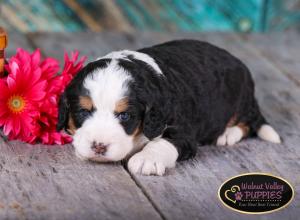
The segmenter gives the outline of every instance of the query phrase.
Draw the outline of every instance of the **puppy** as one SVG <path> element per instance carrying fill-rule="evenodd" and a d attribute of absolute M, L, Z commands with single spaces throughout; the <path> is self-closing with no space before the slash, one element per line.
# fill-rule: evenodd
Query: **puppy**
<path fill-rule="evenodd" d="M 64 129 L 73 135 L 73 143 L 77 156 L 81 158 L 101 162 L 118 161 L 128 159 L 128 169 L 133 173 L 140 173 L 146 175 L 163 175 L 167 168 L 173 168 L 177 160 L 185 160 L 194 156 L 198 145 L 210 144 L 225 145 L 233 145 L 245 137 L 257 135 L 264 140 L 280 144 L 280 137 L 276 132 L 266 121 L 260 111 L 254 96 L 254 84 L 248 69 L 241 61 L 224 50 L 205 42 L 193 40 L 177 40 L 134 51 L 125 50 L 113 52 L 90 63 L 79 72 L 67 87 L 61 97 L 59 105 L 59 117 L 58 130 Z"/>

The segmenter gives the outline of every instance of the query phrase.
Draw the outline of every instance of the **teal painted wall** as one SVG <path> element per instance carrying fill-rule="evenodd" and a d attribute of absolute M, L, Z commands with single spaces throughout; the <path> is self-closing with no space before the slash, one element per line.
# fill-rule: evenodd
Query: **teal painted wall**
<path fill-rule="evenodd" d="M 256 32 L 279 31 L 298 26 L 300 19 L 300 0 L 2 0 L 1 2 L 0 25 L 10 30 L 15 30 L 23 32 L 32 31 L 64 31 L 71 32 L 89 30 L 94 31 L 111 30 L 130 30 L 179 31 L 223 31 Z"/>

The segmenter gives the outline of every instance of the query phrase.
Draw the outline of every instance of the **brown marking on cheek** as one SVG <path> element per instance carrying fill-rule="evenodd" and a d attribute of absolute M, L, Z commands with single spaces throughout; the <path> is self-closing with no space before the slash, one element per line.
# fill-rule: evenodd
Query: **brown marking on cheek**
<path fill-rule="evenodd" d="M 126 111 L 128 108 L 128 98 L 124 98 L 120 100 L 116 103 L 115 108 L 115 110 L 113 110 L 117 113 L 120 113 Z"/>
<path fill-rule="evenodd" d="M 70 113 L 69 115 L 68 127 L 67 131 L 72 135 L 74 135 L 77 128 L 76 127 L 73 119 Z"/>
<path fill-rule="evenodd" d="M 93 106 L 94 106 L 92 100 L 89 96 L 80 96 L 79 99 L 79 103 L 80 105 L 83 109 L 92 110 Z"/>
<path fill-rule="evenodd" d="M 249 134 L 249 130 L 250 130 L 249 126 L 244 123 L 238 123 L 237 126 L 241 129 L 243 133 L 243 137 L 245 137 Z"/>

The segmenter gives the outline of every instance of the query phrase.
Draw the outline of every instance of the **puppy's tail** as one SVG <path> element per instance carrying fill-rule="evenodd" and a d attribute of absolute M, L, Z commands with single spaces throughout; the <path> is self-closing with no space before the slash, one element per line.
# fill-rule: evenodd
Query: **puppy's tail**
<path fill-rule="evenodd" d="M 281 139 L 279 135 L 275 130 L 274 128 L 270 126 L 262 114 L 257 103 L 255 99 L 254 98 L 253 103 L 252 111 L 247 111 L 250 113 L 251 117 L 248 118 L 251 118 L 251 129 L 257 136 L 263 140 L 274 143 L 281 143 Z"/>
<path fill-rule="evenodd" d="M 281 143 L 281 140 L 279 135 L 275 130 L 274 128 L 267 124 L 263 124 L 258 128 L 257 132 L 257 136 L 266 141 L 268 141 L 274 143 Z"/>

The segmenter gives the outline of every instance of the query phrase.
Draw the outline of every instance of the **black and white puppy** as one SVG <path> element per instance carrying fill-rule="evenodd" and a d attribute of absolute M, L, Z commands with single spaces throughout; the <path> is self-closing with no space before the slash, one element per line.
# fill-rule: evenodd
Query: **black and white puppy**
<path fill-rule="evenodd" d="M 280 143 L 280 137 L 272 127 L 268 125 L 261 113 L 254 96 L 254 84 L 248 69 L 241 61 L 224 50 L 205 42 L 193 40 L 178 40 L 135 51 L 126 50 L 113 52 L 90 63 L 79 72 L 67 87 L 60 100 L 58 130 L 64 129 L 73 135 L 73 143 L 77 157 L 101 162 L 116 161 L 129 158 L 128 169 L 132 172 L 147 175 L 164 175 L 166 168 L 173 168 L 177 160 L 184 160 L 194 156 L 199 144 L 233 145 L 246 137 L 256 135 L 265 140 L 276 143 Z"/>

